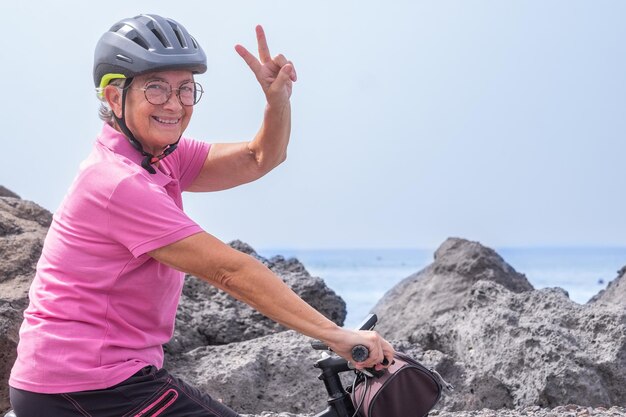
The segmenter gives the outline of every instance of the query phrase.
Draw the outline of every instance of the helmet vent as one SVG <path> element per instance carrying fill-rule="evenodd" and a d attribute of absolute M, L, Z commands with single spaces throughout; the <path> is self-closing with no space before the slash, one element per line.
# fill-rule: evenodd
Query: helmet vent
<path fill-rule="evenodd" d="M 156 36 L 162 45 L 167 48 L 171 47 L 170 43 L 168 41 L 165 37 L 162 32 L 154 28 L 150 30 L 152 31 L 152 33 Z"/>
<path fill-rule="evenodd" d="M 138 45 L 144 49 L 149 50 L 148 44 L 144 38 L 139 34 L 135 28 L 128 24 L 123 22 L 121 22 L 111 27 L 110 31 L 118 34 L 125 38 L 130 40 Z"/>
<path fill-rule="evenodd" d="M 191 39 L 194 49 L 198 49 L 199 47 L 198 43 L 196 42 L 195 38 L 191 37 Z"/>
<path fill-rule="evenodd" d="M 132 41 L 143 48 L 144 49 L 149 50 L 149 47 L 145 40 L 141 37 L 139 36 L 135 36 L 131 38 Z"/>
<path fill-rule="evenodd" d="M 121 54 L 117 54 L 116 57 L 117 60 L 119 60 L 127 62 L 132 64 L 133 62 L 132 58 L 126 56 Z"/>
<path fill-rule="evenodd" d="M 175 24 L 172 22 L 168 20 L 168 22 L 170 25 L 179 43 L 182 48 L 187 48 L 188 46 L 184 36 L 181 32 L 180 28 Z"/>

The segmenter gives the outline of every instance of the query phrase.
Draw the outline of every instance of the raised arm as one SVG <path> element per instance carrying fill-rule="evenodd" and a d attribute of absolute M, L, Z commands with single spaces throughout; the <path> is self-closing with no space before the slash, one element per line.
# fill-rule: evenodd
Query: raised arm
<path fill-rule="evenodd" d="M 261 313 L 283 325 L 311 337 L 322 341 L 340 355 L 349 360 L 352 347 L 358 344 L 366 345 L 370 351 L 370 358 L 357 366 L 362 367 L 370 367 L 380 363 L 385 356 L 391 363 L 393 354 L 393 347 L 375 332 L 356 332 L 339 327 L 316 310 L 298 296 L 279 278 L 266 267 L 255 259 L 228 246 L 209 234 L 202 232 L 149 253 L 154 258 L 162 263 L 205 280 L 251 306 Z"/>
<path fill-rule="evenodd" d="M 236 51 L 245 61 L 256 77 L 265 95 L 267 102 L 261 127 L 253 139 L 249 142 L 213 144 L 201 172 L 192 185 L 189 191 L 213 191 L 230 188 L 258 179 L 270 171 L 285 160 L 291 129 L 291 114 L 290 99 L 293 83 L 297 79 L 294 65 L 281 54 L 271 57 L 262 26 L 256 26 L 259 58 L 258 59 L 240 44 L 235 46 Z"/>

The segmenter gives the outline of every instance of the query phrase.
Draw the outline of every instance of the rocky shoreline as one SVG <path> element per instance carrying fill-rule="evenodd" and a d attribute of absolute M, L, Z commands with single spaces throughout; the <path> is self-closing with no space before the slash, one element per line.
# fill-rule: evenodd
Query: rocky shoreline
<path fill-rule="evenodd" d="M 440 417 L 543 416 L 626 416 L 626 278 L 625 266 L 606 287 L 584 306 L 571 301 L 565 291 L 558 288 L 535 290 L 523 274 L 516 271 L 492 249 L 465 239 L 449 238 L 438 248 L 430 265 L 405 279 L 389 291 L 374 308 L 380 319 L 377 329 L 397 347 L 439 373 L 456 387 L 456 392 L 445 394 L 431 415 Z M 313 366 L 320 354 L 310 348 L 309 339 L 279 326 L 224 293 L 193 277 L 187 276 L 176 320 L 177 326 L 173 339 L 165 347 L 166 365 L 170 370 L 249 417 L 309 417 L 325 408 L 326 394 Z M 27 292 L 51 217 L 48 211 L 0 185 L 0 362 L 0 414 L 9 407 L 6 382 L 14 359 L 22 310 L 27 306 Z M 231 246 L 263 262 L 306 300 L 341 326 L 346 316 L 345 302 L 320 278 L 311 276 L 299 260 L 276 257 L 265 260 L 244 242 L 234 241 Z"/>

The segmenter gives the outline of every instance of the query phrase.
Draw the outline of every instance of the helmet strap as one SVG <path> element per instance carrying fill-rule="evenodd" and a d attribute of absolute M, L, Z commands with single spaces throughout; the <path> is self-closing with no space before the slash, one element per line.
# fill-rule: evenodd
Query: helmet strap
<path fill-rule="evenodd" d="M 122 117 L 118 118 L 113 111 L 113 116 L 116 122 L 133 147 L 139 151 L 144 157 L 141 163 L 142 167 L 151 174 L 156 174 L 156 171 L 152 165 L 164 158 L 176 149 L 182 135 L 177 140 L 177 141 L 167 146 L 167 147 L 160 155 L 155 156 L 145 151 L 140 143 L 125 123 L 125 111 L 126 97 L 128 88 L 132 82 L 133 78 L 126 78 L 123 88 L 122 86 Z"/>

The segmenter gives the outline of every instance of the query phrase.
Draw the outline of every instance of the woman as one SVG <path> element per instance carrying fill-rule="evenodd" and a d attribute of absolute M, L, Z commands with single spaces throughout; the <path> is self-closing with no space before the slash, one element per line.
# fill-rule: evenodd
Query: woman
<path fill-rule="evenodd" d="M 236 49 L 254 73 L 263 90 L 267 101 L 262 127 L 252 141 L 234 144 L 207 144 L 182 137 L 203 90 L 193 77 L 206 71 L 206 56 L 194 38 L 178 22 L 155 15 L 143 15 L 120 21 L 102 36 L 95 50 L 94 81 L 104 105 L 99 113 L 107 122 L 56 214 L 48 233 L 29 295 L 30 301 L 20 333 L 18 356 L 9 381 L 11 400 L 18 417 L 49 416 L 237 416 L 235 412 L 162 369 L 163 359 L 162 345 L 170 339 L 185 272 L 205 280 L 280 323 L 327 344 L 340 355 L 348 359 L 353 345 L 366 344 L 372 355 L 357 367 L 381 366 L 383 358 L 392 359 L 393 347 L 374 332 L 355 332 L 338 327 L 299 298 L 281 280 L 253 258 L 235 250 L 204 231 L 182 211 L 181 191 L 216 191 L 256 180 L 284 161 L 290 133 L 290 97 L 296 69 L 282 54 L 271 58 L 262 28 L 257 26 L 259 60 L 239 44 Z"/>

